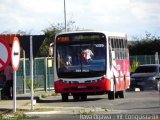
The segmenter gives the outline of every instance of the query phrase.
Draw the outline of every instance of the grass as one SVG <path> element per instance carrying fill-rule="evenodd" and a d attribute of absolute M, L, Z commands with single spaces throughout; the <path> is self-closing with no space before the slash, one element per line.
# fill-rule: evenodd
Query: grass
<path fill-rule="evenodd" d="M 40 118 L 38 116 L 34 116 L 30 117 L 25 115 L 24 113 L 27 112 L 34 112 L 34 111 L 38 112 L 49 111 L 54 109 L 48 108 L 41 108 L 39 109 L 30 110 L 26 109 L 17 109 L 16 113 L 15 111 L 14 113 L 13 110 L 9 109 L 0 109 L 0 120 L 20 120 L 29 119 L 33 119 L 34 120 Z"/>
<path fill-rule="evenodd" d="M 107 108 L 101 108 L 104 109 L 105 112 L 111 112 L 114 111 L 110 108 L 111 109 Z"/>
<path fill-rule="evenodd" d="M 12 109 L 0 109 L 0 120 L 17 120 L 32 119 L 36 119 L 40 117 L 37 116 L 29 117 L 24 114 L 26 112 L 38 112 L 49 111 L 53 110 L 52 111 L 55 109 L 51 108 L 40 108 L 38 109 L 31 110 L 27 109 L 17 109 L 15 113 L 14 113 Z M 55 93 L 44 93 L 39 95 L 43 98 L 45 98 L 55 96 L 59 96 L 59 94 Z M 22 106 L 28 106 L 30 103 L 31 102 L 27 102 Z"/>
<path fill-rule="evenodd" d="M 94 114 L 94 111 L 90 110 L 88 111 L 84 110 L 80 110 L 79 113 L 79 115 L 90 115 Z"/>
<path fill-rule="evenodd" d="M 25 111 L 29 111 L 27 110 L 22 110 L 20 109 L 15 112 L 15 113 L 11 110 L 2 110 L 0 113 L 0 120 L 18 120 L 31 119 L 36 119 L 40 117 L 37 116 L 29 117 L 24 114 Z"/>
<path fill-rule="evenodd" d="M 39 95 L 41 96 L 39 97 L 46 98 L 54 96 L 59 96 L 61 94 L 53 93 L 44 93 Z"/>

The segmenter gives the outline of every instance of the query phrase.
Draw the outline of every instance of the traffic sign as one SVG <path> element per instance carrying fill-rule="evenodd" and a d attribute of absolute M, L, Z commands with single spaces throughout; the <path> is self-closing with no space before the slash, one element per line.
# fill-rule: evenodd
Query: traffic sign
<path fill-rule="evenodd" d="M 11 59 L 11 51 L 9 46 L 4 40 L 0 38 L 0 70 L 1 72 L 4 68 L 5 69 L 6 66 L 10 63 Z"/>
<path fill-rule="evenodd" d="M 11 55 L 12 59 L 12 67 L 14 71 L 13 74 L 14 72 L 13 83 L 13 104 L 14 102 L 13 107 L 13 111 L 16 112 L 16 79 L 17 81 L 16 73 L 17 69 L 18 71 L 20 60 L 20 46 L 19 39 L 16 37 L 13 38 L 12 51 Z"/>
<path fill-rule="evenodd" d="M 14 71 L 17 71 L 19 67 L 20 59 L 20 46 L 19 39 L 16 37 L 14 37 L 12 47 L 12 52 L 11 57 L 12 55 L 12 67 Z"/>

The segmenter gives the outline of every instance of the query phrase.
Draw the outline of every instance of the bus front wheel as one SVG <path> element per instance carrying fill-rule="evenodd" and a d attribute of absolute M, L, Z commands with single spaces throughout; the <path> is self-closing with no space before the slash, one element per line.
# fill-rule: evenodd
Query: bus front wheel
<path fill-rule="evenodd" d="M 76 101 L 78 101 L 80 97 L 79 94 L 73 94 L 73 99 Z"/>
<path fill-rule="evenodd" d="M 116 86 L 114 84 L 113 89 L 113 91 L 109 91 L 108 94 L 108 98 L 109 100 L 113 100 L 118 97 L 118 95 L 116 91 Z"/>
<path fill-rule="evenodd" d="M 110 100 L 114 100 L 114 93 L 113 92 L 109 92 L 108 95 L 108 99 Z"/>
<path fill-rule="evenodd" d="M 63 102 L 67 102 L 68 100 L 68 98 L 69 94 L 67 93 L 62 93 L 61 96 L 62 96 L 62 100 Z"/>
<path fill-rule="evenodd" d="M 81 100 L 84 101 L 88 100 L 87 99 L 87 95 L 83 94 L 81 96 Z"/>

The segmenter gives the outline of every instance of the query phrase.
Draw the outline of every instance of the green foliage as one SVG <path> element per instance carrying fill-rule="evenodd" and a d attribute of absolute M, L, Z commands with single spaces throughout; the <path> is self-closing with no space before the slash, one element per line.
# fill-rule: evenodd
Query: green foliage
<path fill-rule="evenodd" d="M 36 82 L 38 81 L 34 80 L 33 81 L 33 89 L 34 93 L 36 89 L 37 88 L 42 86 Z M 31 80 L 26 80 L 26 84 L 27 88 L 31 90 Z"/>
<path fill-rule="evenodd" d="M 136 69 L 140 64 L 138 61 L 134 60 L 131 66 L 131 68 L 130 72 L 133 73 L 134 73 Z"/>
<path fill-rule="evenodd" d="M 62 31 L 57 28 L 53 26 L 52 27 L 45 30 L 44 30 L 46 37 L 43 43 L 40 48 L 38 55 L 40 57 L 47 57 L 49 53 L 48 54 L 49 48 L 50 42 L 51 44 L 54 40 L 55 35 L 60 32 Z"/>
<path fill-rule="evenodd" d="M 61 94 L 55 93 L 50 94 L 52 93 L 46 93 L 39 95 L 43 98 L 51 97 L 52 95 L 52 97 L 55 96 L 59 96 Z"/>
<path fill-rule="evenodd" d="M 156 53 L 154 52 L 160 51 L 160 37 L 152 36 L 150 33 L 146 32 L 146 35 L 142 38 L 134 37 L 132 41 L 129 41 L 128 48 L 129 46 L 129 51 L 130 55 L 153 55 Z"/>
<path fill-rule="evenodd" d="M 90 115 L 94 114 L 95 111 L 90 110 L 88 111 L 82 110 L 78 112 L 80 113 L 78 114 L 83 115 Z"/>
<path fill-rule="evenodd" d="M 14 113 L 11 112 L 7 114 L 5 113 L 0 115 L 0 120 L 25 120 L 29 119 L 32 120 L 30 119 L 34 120 L 40 118 L 37 116 L 30 116 L 32 117 L 26 116 L 22 111 L 18 111 Z"/>
<path fill-rule="evenodd" d="M 52 25 L 48 28 L 42 31 L 45 33 L 46 37 L 46 38 L 43 43 L 41 47 L 40 48 L 38 55 L 40 57 L 47 57 L 49 55 L 48 50 L 49 52 L 49 48 L 50 42 L 51 44 L 54 40 L 56 34 L 64 31 L 64 25 L 61 23 L 59 23 L 55 25 L 54 24 L 50 24 Z M 75 22 L 73 21 L 69 21 L 67 24 L 67 31 L 71 31 L 79 29 L 75 26 L 74 27 Z"/>

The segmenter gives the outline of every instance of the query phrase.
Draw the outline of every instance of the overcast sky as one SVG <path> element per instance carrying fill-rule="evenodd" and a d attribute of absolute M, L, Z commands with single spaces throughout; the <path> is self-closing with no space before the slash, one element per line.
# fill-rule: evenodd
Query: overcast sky
<path fill-rule="evenodd" d="M 128 36 L 139 36 L 144 35 L 146 30 L 153 35 L 160 36 L 160 0 L 66 0 L 67 21 L 71 20 L 74 21 L 76 26 L 83 29 L 87 29 L 102 30 L 118 32 L 124 32 L 128 34 Z M 25 31 L 25 32 L 33 34 L 42 34 L 42 30 L 49 28 L 51 24 L 64 23 L 64 4 L 64 0 L 0 0 L 0 34 L 6 31 L 10 33 L 15 33 L 19 30 Z"/>

